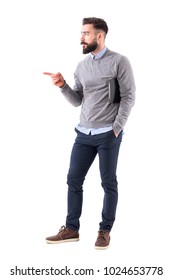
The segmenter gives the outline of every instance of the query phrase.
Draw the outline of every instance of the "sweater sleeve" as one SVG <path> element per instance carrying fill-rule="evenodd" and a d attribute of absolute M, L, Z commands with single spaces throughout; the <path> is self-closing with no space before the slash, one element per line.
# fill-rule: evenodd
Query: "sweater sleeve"
<path fill-rule="evenodd" d="M 113 129 L 118 132 L 120 132 L 124 127 L 129 116 L 131 109 L 134 104 L 135 100 L 135 90 L 136 90 L 134 78 L 132 69 L 129 61 L 125 56 L 121 56 L 119 62 L 117 66 L 117 79 L 119 84 L 121 100 L 119 106 L 119 108 L 118 113 L 113 124 Z"/>
<path fill-rule="evenodd" d="M 74 77 L 75 83 L 73 89 L 65 82 L 65 85 L 61 88 L 60 89 L 62 93 L 65 97 L 73 106 L 77 107 L 81 105 L 83 97 L 83 88 L 75 72 Z"/>

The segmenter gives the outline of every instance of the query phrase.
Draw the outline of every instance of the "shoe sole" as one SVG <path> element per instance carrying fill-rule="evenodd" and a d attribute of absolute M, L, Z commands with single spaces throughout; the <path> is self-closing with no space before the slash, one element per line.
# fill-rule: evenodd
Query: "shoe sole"
<path fill-rule="evenodd" d="M 68 242 L 74 242 L 79 241 L 79 238 L 75 238 L 71 239 L 67 239 L 63 240 L 55 241 L 46 240 L 47 243 L 50 244 L 56 244 Z"/>
<path fill-rule="evenodd" d="M 102 247 L 100 246 L 95 246 L 95 249 L 100 250 L 104 250 L 110 247 L 108 246 L 110 245 Z"/>

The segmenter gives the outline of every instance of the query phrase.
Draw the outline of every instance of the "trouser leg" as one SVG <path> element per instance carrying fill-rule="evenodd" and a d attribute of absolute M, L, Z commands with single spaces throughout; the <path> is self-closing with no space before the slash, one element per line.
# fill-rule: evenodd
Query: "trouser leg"
<path fill-rule="evenodd" d="M 116 173 L 120 144 L 122 140 L 122 131 L 117 138 L 115 136 L 113 132 L 113 130 L 111 135 L 111 132 L 107 133 L 107 138 L 105 138 L 105 141 L 98 146 L 99 163 L 100 167 L 100 173 L 102 182 L 102 186 L 104 190 L 104 195 L 102 213 L 102 220 L 99 225 L 100 225 L 100 230 L 106 230 L 110 231 L 113 225 L 115 218 L 116 210 L 118 199 L 118 185 Z"/>
<path fill-rule="evenodd" d="M 79 220 L 81 215 L 83 198 L 83 183 L 86 175 L 97 153 L 97 149 L 90 145 L 89 142 L 89 136 L 79 132 L 77 136 L 76 140 L 72 149 L 69 171 L 67 176 L 68 192 L 68 206 L 66 222 L 66 227 L 76 230 L 79 230 L 79 226 L 80 226 Z"/>

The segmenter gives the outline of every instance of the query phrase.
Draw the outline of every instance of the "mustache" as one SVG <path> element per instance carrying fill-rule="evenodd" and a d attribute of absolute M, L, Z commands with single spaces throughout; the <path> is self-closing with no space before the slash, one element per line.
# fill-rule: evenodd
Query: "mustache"
<path fill-rule="evenodd" d="M 86 43 L 82 42 L 79 44 L 84 45 L 89 45 Z"/>

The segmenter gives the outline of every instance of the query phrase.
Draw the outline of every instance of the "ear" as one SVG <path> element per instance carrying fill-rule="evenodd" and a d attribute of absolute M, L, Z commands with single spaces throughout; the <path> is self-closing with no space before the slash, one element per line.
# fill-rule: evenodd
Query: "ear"
<path fill-rule="evenodd" d="M 104 35 L 103 32 L 99 32 L 98 34 L 98 38 L 97 36 L 98 40 L 103 40 L 104 39 Z"/>

